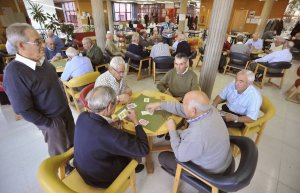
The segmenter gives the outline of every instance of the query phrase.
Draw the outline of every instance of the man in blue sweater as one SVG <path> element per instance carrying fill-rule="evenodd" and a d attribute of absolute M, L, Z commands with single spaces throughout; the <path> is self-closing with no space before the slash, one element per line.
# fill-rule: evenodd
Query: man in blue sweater
<path fill-rule="evenodd" d="M 55 68 L 45 59 L 44 46 L 43 41 L 38 33 L 32 26 L 25 23 L 14 23 L 6 29 L 7 38 L 17 49 L 16 58 L 7 65 L 4 75 L 4 86 L 15 113 L 20 114 L 26 120 L 34 124 L 42 131 L 46 143 L 48 143 L 48 151 L 51 157 L 52 156 L 63 153 L 71 147 L 73 146 L 74 132 L 74 120 L 64 93 L 59 81 Z"/>

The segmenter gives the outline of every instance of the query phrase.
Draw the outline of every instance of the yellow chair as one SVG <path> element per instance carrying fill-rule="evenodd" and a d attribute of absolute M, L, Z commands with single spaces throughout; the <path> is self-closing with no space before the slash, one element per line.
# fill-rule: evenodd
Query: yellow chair
<path fill-rule="evenodd" d="M 95 66 L 95 71 L 99 71 L 100 68 L 105 67 L 105 69 L 108 69 L 109 64 L 100 64 Z"/>
<path fill-rule="evenodd" d="M 229 134 L 232 136 L 248 136 L 256 133 L 255 144 L 258 144 L 261 136 L 266 126 L 267 121 L 269 121 L 275 114 L 276 110 L 272 103 L 271 102 L 266 96 L 262 96 L 262 104 L 260 108 L 260 110 L 263 114 L 255 121 L 251 123 L 246 123 L 244 129 L 234 128 L 228 128 L 229 130 Z M 234 155 L 237 155 L 238 153 L 234 148 Z"/>
<path fill-rule="evenodd" d="M 68 161 L 73 157 L 74 152 L 74 148 L 72 148 L 64 153 L 47 159 L 43 161 L 39 167 L 38 172 L 38 180 L 42 188 L 45 193 L 99 193 L 123 193 L 128 189 L 129 185 L 132 193 L 136 193 L 135 184 L 135 169 L 138 164 L 136 160 L 132 160 L 109 187 L 106 189 L 97 188 L 87 185 L 80 176 L 75 168 L 69 175 L 65 176 L 65 166 Z"/>
<path fill-rule="evenodd" d="M 79 97 L 80 99 L 80 91 L 76 90 L 76 88 L 84 86 L 89 84 L 95 82 L 97 78 L 100 74 L 99 72 L 92 72 L 88 73 L 72 79 L 68 81 L 63 81 L 64 88 L 68 101 L 69 105 L 71 105 L 71 97 L 72 97 L 77 111 L 80 112 L 80 108 L 78 102 Z"/>

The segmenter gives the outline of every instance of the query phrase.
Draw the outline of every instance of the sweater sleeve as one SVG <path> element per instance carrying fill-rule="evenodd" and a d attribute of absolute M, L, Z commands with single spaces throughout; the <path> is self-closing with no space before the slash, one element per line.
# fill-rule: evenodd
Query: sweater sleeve
<path fill-rule="evenodd" d="M 144 128 L 140 125 L 135 126 L 136 133 L 135 137 L 124 132 L 121 132 L 114 143 L 116 144 L 113 150 L 115 154 L 123 156 L 132 157 L 142 157 L 146 156 L 149 152 L 149 146 L 147 136 L 143 129 Z"/>
<path fill-rule="evenodd" d="M 157 85 L 157 89 L 161 92 L 165 92 L 168 88 L 169 87 L 168 83 L 170 76 L 170 72 L 172 71 L 170 71 L 166 74 L 165 75 L 160 81 L 159 81 Z"/>
<path fill-rule="evenodd" d="M 175 114 L 181 117 L 186 118 L 187 118 L 185 114 L 183 109 L 182 104 L 174 102 L 161 102 L 161 109 L 162 109 L 169 112 L 173 114 Z"/>

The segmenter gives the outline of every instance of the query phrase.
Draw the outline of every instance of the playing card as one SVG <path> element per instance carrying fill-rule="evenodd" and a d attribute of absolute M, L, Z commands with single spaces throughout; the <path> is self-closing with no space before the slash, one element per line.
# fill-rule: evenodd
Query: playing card
<path fill-rule="evenodd" d="M 145 126 L 150 122 L 144 119 L 140 119 L 139 122 L 142 126 Z"/>
<path fill-rule="evenodd" d="M 150 102 L 150 99 L 149 98 L 144 98 L 144 102 L 148 102 L 146 103 Z"/>
<path fill-rule="evenodd" d="M 141 111 L 141 114 L 144 115 L 153 115 L 153 112 L 145 111 Z"/>
<path fill-rule="evenodd" d="M 129 103 L 131 104 L 127 104 L 127 109 L 132 109 L 138 106 L 134 103 Z"/>
<path fill-rule="evenodd" d="M 119 113 L 118 116 L 120 120 L 124 120 L 122 119 L 126 118 L 127 114 L 128 116 L 128 111 L 125 109 Z"/>

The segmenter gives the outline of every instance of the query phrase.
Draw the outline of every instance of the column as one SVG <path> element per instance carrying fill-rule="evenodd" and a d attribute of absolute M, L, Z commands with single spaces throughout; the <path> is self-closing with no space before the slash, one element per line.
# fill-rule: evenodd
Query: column
<path fill-rule="evenodd" d="M 107 0 L 107 10 L 108 20 L 109 26 L 109 30 L 112 34 L 114 31 L 114 27 L 112 13 L 112 5 L 111 0 Z"/>
<path fill-rule="evenodd" d="M 187 10 L 187 0 L 181 0 L 180 7 L 180 11 L 179 18 L 178 29 L 183 32 L 184 32 L 185 28 L 185 21 Z"/>
<path fill-rule="evenodd" d="M 102 50 L 105 50 L 106 36 L 106 31 L 104 19 L 104 12 L 99 10 L 104 10 L 103 7 L 103 0 L 91 0 L 92 12 L 94 23 L 96 36 L 97 44 Z"/>
<path fill-rule="evenodd" d="M 214 0 L 213 4 L 212 13 L 210 24 L 208 30 L 208 34 L 205 51 L 204 55 L 203 64 L 200 75 L 199 82 L 202 91 L 204 91 L 210 98 L 212 92 L 220 59 L 225 38 L 227 27 L 230 19 L 231 13 L 232 8 L 234 0 Z"/>
<path fill-rule="evenodd" d="M 259 35 L 260 38 L 263 34 L 265 28 L 267 24 L 267 21 L 269 17 L 272 10 L 273 4 L 274 4 L 274 0 L 266 0 L 263 7 L 261 14 L 260 22 L 259 23 L 256 29 L 256 31 Z"/>

